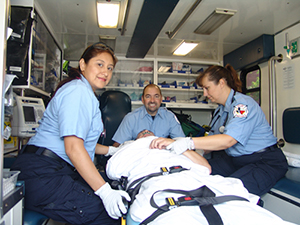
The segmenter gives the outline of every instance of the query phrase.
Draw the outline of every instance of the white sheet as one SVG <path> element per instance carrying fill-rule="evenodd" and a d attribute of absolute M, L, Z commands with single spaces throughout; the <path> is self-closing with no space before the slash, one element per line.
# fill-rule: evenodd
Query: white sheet
<path fill-rule="evenodd" d="M 228 195 L 235 195 L 243 197 L 251 202 L 239 201 L 231 201 L 214 206 L 220 215 L 225 225 L 228 224 L 244 225 L 263 224 L 282 225 L 291 223 L 283 221 L 282 219 L 270 212 L 256 205 L 259 198 L 258 196 L 248 193 L 239 179 L 231 178 L 226 178 L 216 175 L 209 175 L 209 170 L 205 167 L 194 163 L 183 155 L 177 155 L 165 150 L 151 149 L 148 148 L 150 143 L 155 137 L 146 137 L 130 143 L 123 145 L 117 153 L 108 161 L 107 168 L 107 173 L 108 177 L 115 180 L 120 178 L 121 176 L 125 176 L 129 178 L 129 184 L 133 181 L 141 177 L 152 173 L 159 172 L 161 167 L 168 167 L 180 165 L 190 170 L 163 176 L 154 177 L 143 183 L 139 193 L 130 208 L 130 216 L 134 221 L 141 222 L 152 214 L 156 209 L 151 206 L 149 201 L 153 193 L 158 190 L 167 189 L 173 189 L 192 190 L 205 185 L 213 191 L 217 196 Z M 198 206 L 187 206 L 183 207 L 179 207 L 161 215 L 150 224 L 162 225 L 203 224 L 208 224 L 206 219 L 203 215 Z M 155 195 L 155 201 L 159 206 L 166 204 L 165 198 L 172 196 L 176 199 L 181 195 L 170 193 L 160 193 Z"/>

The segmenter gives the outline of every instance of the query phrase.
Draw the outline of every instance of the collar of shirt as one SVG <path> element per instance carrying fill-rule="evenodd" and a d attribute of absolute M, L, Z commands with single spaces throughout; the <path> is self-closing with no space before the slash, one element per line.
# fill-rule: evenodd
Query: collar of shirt
<path fill-rule="evenodd" d="M 86 84 L 86 85 L 89 89 L 91 91 L 94 93 L 94 92 L 90 84 L 85 77 L 81 74 L 81 79 L 84 84 Z"/>
<path fill-rule="evenodd" d="M 234 98 L 234 91 L 235 90 L 231 89 L 230 93 L 227 99 L 225 104 L 224 111 L 225 112 L 229 113 L 231 109 L 231 107 L 235 99 Z"/>
<path fill-rule="evenodd" d="M 143 104 L 142 109 L 141 118 L 143 118 L 148 115 L 150 117 L 152 117 L 147 111 L 144 105 Z M 161 117 L 162 119 L 161 110 L 164 110 L 162 109 L 164 108 L 160 107 L 157 112 L 155 116 L 157 116 L 157 115 Z"/>

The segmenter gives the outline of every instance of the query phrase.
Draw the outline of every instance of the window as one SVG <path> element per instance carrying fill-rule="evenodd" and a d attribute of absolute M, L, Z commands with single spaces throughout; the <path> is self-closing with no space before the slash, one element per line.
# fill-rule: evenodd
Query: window
<path fill-rule="evenodd" d="M 261 72 L 259 66 L 255 66 L 248 69 L 242 70 L 240 76 L 240 78 L 242 82 L 242 92 L 247 95 L 252 97 L 260 106 L 261 102 Z"/>

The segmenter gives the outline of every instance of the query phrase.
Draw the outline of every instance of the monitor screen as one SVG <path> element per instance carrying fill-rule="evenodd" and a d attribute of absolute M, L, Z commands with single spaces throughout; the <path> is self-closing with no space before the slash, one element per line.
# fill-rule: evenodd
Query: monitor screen
<path fill-rule="evenodd" d="M 24 114 L 25 122 L 36 122 L 35 120 L 34 107 L 28 106 L 23 106 L 23 110 Z"/>

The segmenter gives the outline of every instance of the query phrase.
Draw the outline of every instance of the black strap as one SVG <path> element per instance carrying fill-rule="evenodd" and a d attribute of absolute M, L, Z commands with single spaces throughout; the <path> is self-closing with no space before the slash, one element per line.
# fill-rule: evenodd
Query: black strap
<path fill-rule="evenodd" d="M 138 179 L 134 181 L 128 186 L 127 191 L 131 198 L 131 203 L 130 201 L 131 205 L 135 199 L 135 197 L 138 193 L 142 184 L 146 181 L 154 177 L 160 176 L 166 174 L 162 169 L 162 172 L 154 173 L 147 175 Z M 181 166 L 172 166 L 174 167 L 170 167 L 168 172 L 167 174 L 178 173 L 179 172 L 184 171 L 189 169 L 182 168 Z M 135 187 L 133 186 L 136 185 Z M 132 188 L 133 187 L 135 188 Z"/>
<path fill-rule="evenodd" d="M 212 205 L 218 204 L 229 201 L 236 200 L 248 201 L 247 199 L 237 196 L 231 195 L 215 197 L 215 193 L 211 191 L 208 187 L 204 186 L 194 190 L 188 191 L 173 189 L 167 189 L 156 191 L 152 196 L 150 200 L 151 207 L 157 208 L 157 210 L 151 215 L 142 222 L 141 225 L 145 225 L 149 223 L 155 219 L 160 215 L 165 212 L 169 211 L 172 207 L 187 206 L 192 206 L 199 205 L 200 209 L 210 225 L 223 225 L 223 222 L 220 216 L 216 210 Z M 159 192 L 167 192 L 181 194 L 185 195 L 181 197 L 175 202 L 174 206 L 171 206 L 168 204 L 161 206 L 157 205 L 154 200 L 154 195 Z M 188 201 L 184 201 L 184 198 L 190 199 Z"/>

